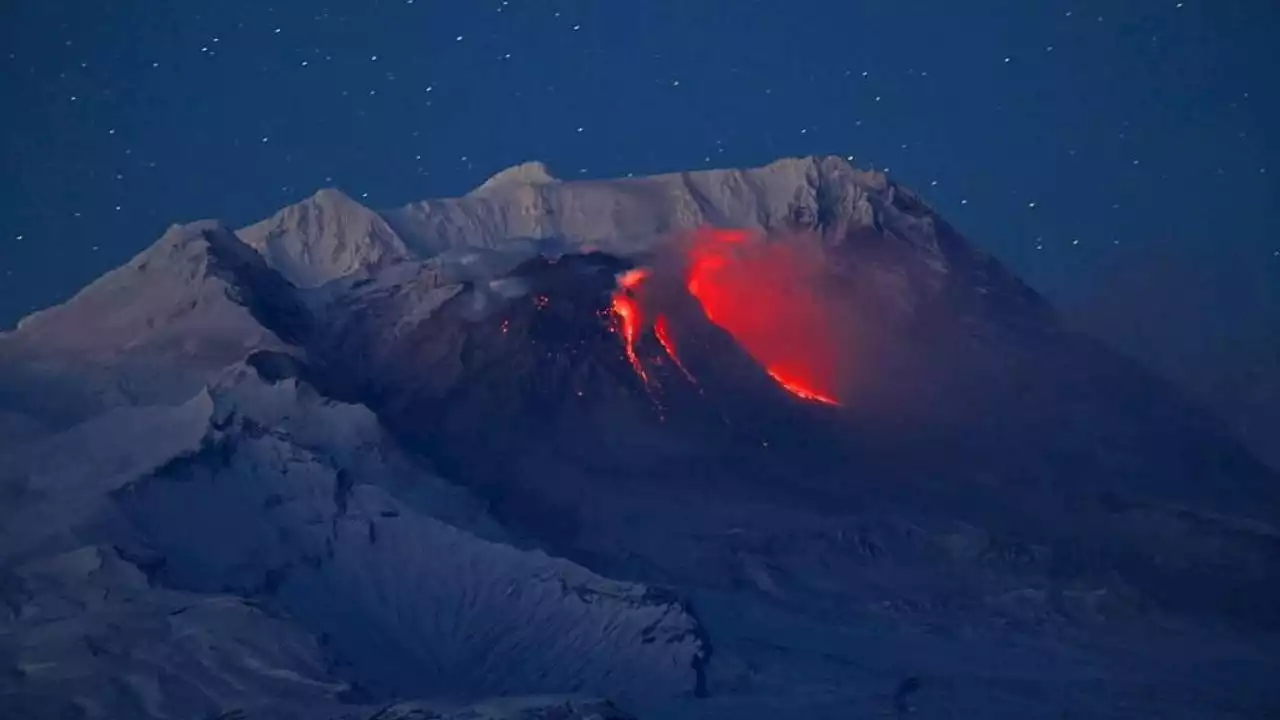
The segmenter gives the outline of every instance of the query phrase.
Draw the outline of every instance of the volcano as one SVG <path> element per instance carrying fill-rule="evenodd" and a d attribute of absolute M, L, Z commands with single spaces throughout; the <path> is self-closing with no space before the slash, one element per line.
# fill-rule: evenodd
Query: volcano
<path fill-rule="evenodd" d="M 238 232 L 214 221 L 172 227 L 159 242 L 62 305 L 31 316 L 0 342 L 0 573 L 0 715 L 18 717 L 672 717 L 705 718 L 891 716 L 909 705 L 917 717 L 1264 717 L 1280 708 L 1272 679 L 1280 669 L 1280 480 L 1204 412 L 1154 375 L 1066 328 L 1047 302 L 961 235 L 912 191 L 834 157 L 805 157 L 754 168 L 563 183 L 536 164 L 505 171 L 467 195 L 376 212 L 330 189 Z"/>

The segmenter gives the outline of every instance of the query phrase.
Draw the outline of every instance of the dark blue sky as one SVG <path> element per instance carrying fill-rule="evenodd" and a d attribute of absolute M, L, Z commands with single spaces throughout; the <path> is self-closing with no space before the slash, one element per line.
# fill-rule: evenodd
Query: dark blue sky
<path fill-rule="evenodd" d="M 335 185 L 375 207 L 463 193 L 505 165 L 540 158 L 564 179 L 764 163 L 778 156 L 817 153 L 850 155 L 919 190 L 965 233 L 1064 306 L 1090 306 L 1104 289 L 1123 306 L 1103 310 L 1137 323 L 1169 320 L 1166 301 L 1202 311 L 1183 336 L 1208 338 L 1224 314 L 1255 329 L 1280 316 L 1280 164 L 1274 128 L 1280 127 L 1280 10 L 1266 0 L 968 0 L 609 1 L 501 0 L 224 1 L 150 0 L 8 0 L 0 11 L 0 99 L 4 164 L 0 169 L 0 325 L 61 298 L 152 242 L 169 223 L 211 216 L 246 224 L 325 185 Z M 1144 298 L 1123 300 L 1127 278 L 1163 267 Z"/>

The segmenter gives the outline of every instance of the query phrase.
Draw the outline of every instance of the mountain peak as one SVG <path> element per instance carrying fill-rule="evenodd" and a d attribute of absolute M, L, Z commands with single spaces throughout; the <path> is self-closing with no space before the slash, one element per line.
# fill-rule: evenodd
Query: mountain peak
<path fill-rule="evenodd" d="M 239 231 L 239 235 L 247 245 L 258 251 L 269 265 L 297 287 L 316 287 L 334 279 L 410 256 L 409 252 L 396 234 L 378 214 L 336 188 L 326 188 L 297 203 L 281 210 L 271 217 Z"/>
<path fill-rule="evenodd" d="M 326 187 L 320 189 L 300 203 L 321 207 L 337 209 L 343 208 L 353 210 L 364 208 L 359 202 L 337 187 Z"/>
<path fill-rule="evenodd" d="M 560 182 L 549 171 L 545 164 L 539 161 L 530 161 L 509 167 L 495 174 L 470 193 L 477 194 L 497 188 L 521 185 L 542 185 Z"/>

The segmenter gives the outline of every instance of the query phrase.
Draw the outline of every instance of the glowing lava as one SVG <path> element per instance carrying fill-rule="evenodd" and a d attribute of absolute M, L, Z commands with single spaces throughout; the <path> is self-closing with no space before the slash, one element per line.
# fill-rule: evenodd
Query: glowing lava
<path fill-rule="evenodd" d="M 833 398 L 816 393 L 781 376 L 775 371 L 771 369 L 766 369 L 767 373 L 784 389 L 802 399 L 834 406 L 840 406 L 839 402 Z"/>
<path fill-rule="evenodd" d="M 667 320 L 665 316 L 660 315 L 655 319 L 654 328 L 655 335 L 668 356 L 677 367 L 691 383 L 696 383 L 694 376 L 688 371 L 679 358 L 676 348 L 669 329 Z"/>
<path fill-rule="evenodd" d="M 807 401 L 837 405 L 835 389 L 838 383 L 836 342 L 830 332 L 839 319 L 815 288 L 821 265 L 788 243 L 751 242 L 747 231 L 704 228 L 694 234 L 688 253 L 686 288 L 698 300 L 707 318 L 733 336 L 740 346 L 751 355 L 782 388 Z"/>
<path fill-rule="evenodd" d="M 612 311 L 617 316 L 624 342 L 625 353 L 634 370 L 644 382 L 648 384 L 648 377 L 635 349 L 641 326 L 641 313 L 633 292 L 647 276 L 648 272 L 642 268 L 628 271 L 619 278 L 618 287 L 612 297 Z"/>
<path fill-rule="evenodd" d="M 637 344 L 647 326 L 638 296 L 651 274 L 647 268 L 637 268 L 627 271 L 618 277 L 617 286 L 612 298 L 612 312 L 616 316 L 623 339 L 626 356 L 637 374 L 648 387 L 650 379 L 637 351 Z M 666 354 L 691 382 L 696 382 L 691 374 L 680 361 L 665 316 L 657 315 L 653 323 L 653 332 Z"/>
<path fill-rule="evenodd" d="M 694 233 L 687 248 L 684 283 L 688 293 L 698 301 L 707 319 L 729 333 L 779 387 L 807 402 L 838 406 L 839 368 L 838 345 L 832 331 L 840 327 L 841 310 L 819 291 L 824 264 L 814 255 L 807 255 L 801 243 L 765 241 L 744 230 L 703 229 Z M 697 383 L 680 359 L 670 325 L 649 293 L 660 292 L 649 269 L 639 268 L 619 274 L 611 308 L 624 344 L 627 359 L 648 390 L 650 382 L 638 344 L 650 329 L 664 352 L 690 382 Z"/>

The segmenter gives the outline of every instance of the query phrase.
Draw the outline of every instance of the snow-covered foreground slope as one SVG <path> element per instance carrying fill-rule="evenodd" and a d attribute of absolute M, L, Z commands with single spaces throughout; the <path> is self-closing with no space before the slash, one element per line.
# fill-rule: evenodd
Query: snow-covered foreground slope
<path fill-rule="evenodd" d="M 350 686 L 332 675 L 326 653 L 314 634 L 246 599 L 227 595 L 199 595 L 154 588 L 140 569 L 110 546 L 89 546 L 5 569 L 4 601 L 8 611 L 0 628 L 0 659 L 6 666 L 0 681 L 0 716 L 16 718 L 173 718 L 210 717 L 235 707 L 261 717 L 305 718 L 334 712 Z"/>
<path fill-rule="evenodd" d="M 632 583 L 610 581 L 571 563 L 500 542 L 507 537 L 465 493 L 436 478 L 390 443 L 369 411 L 323 399 L 294 377 L 267 382 L 249 365 L 234 366 L 205 393 L 178 408 L 116 410 L 106 427 L 78 427 L 29 450 L 15 479 L 23 481 L 5 527 L 7 617 L 3 627 L 4 695 L 15 709 L 40 715 L 75 706 L 94 716 L 186 717 L 227 707 L 271 707 L 271 713 L 305 715 L 310 707 L 376 697 L 434 697 L 457 701 L 501 695 L 575 690 L 618 699 L 694 695 L 709 648 L 696 620 L 675 596 Z"/>

